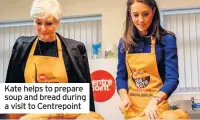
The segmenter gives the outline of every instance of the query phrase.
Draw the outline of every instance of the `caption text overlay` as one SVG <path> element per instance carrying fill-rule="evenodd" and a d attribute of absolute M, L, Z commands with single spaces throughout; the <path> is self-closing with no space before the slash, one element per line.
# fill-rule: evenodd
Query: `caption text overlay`
<path fill-rule="evenodd" d="M 0 113 L 88 113 L 89 111 L 89 84 L 87 83 L 80 83 L 82 84 L 74 83 L 25 83 L 15 84 L 1 83 L 0 86 L 1 95 L 0 96 Z"/>

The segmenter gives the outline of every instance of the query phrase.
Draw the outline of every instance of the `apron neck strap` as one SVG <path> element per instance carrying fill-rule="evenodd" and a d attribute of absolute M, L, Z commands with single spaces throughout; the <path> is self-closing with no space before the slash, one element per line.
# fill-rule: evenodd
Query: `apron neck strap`
<path fill-rule="evenodd" d="M 29 55 L 30 56 L 34 55 L 34 52 L 38 41 L 39 37 L 37 37 L 33 44 L 30 52 Z"/>
<path fill-rule="evenodd" d="M 61 42 L 58 36 L 56 34 L 56 38 L 58 51 L 59 58 L 62 58 L 62 51 Z"/>
<path fill-rule="evenodd" d="M 156 37 L 151 37 L 151 53 L 155 53 L 155 49 Z"/>

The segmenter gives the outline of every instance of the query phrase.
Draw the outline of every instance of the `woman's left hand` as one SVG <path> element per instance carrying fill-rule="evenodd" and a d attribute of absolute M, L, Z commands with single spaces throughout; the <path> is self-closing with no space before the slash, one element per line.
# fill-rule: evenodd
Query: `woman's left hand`
<path fill-rule="evenodd" d="M 139 116 L 140 117 L 144 116 L 144 114 L 147 118 L 147 120 L 156 120 L 158 116 L 158 112 L 157 101 L 155 98 L 152 98 L 149 102 L 148 104 L 144 110 Z"/>

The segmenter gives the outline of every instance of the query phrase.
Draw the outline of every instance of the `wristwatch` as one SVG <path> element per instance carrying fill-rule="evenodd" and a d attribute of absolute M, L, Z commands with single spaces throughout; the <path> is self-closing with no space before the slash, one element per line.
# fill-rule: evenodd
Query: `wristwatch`
<path fill-rule="evenodd" d="M 161 97 L 157 96 L 152 97 L 155 98 L 157 102 L 157 104 L 161 103 Z"/>

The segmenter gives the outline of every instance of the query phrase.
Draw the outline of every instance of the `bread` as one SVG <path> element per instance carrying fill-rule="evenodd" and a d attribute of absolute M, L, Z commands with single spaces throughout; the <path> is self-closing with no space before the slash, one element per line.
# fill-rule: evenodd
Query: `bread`
<path fill-rule="evenodd" d="M 75 119 L 78 120 L 104 120 L 104 118 L 99 114 L 95 112 L 91 112 L 89 113 L 80 115 Z"/>
<path fill-rule="evenodd" d="M 8 114 L 7 116 L 8 118 L 6 119 L 18 119 L 25 115 L 26 114 Z"/>
<path fill-rule="evenodd" d="M 126 120 L 146 120 L 146 117 L 144 116 L 142 117 L 136 117 L 128 119 Z"/>
<path fill-rule="evenodd" d="M 58 119 L 73 119 L 77 118 L 80 114 L 28 114 L 20 118 L 20 120 L 32 120 L 37 119 L 48 120 L 51 119 L 49 120 Z"/>
<path fill-rule="evenodd" d="M 44 120 L 52 120 L 65 119 L 69 119 L 84 120 L 104 120 L 102 116 L 99 114 L 95 112 L 89 112 L 91 113 L 83 114 L 28 114 L 20 118 L 20 120 L 33 120 L 37 119 Z"/>
<path fill-rule="evenodd" d="M 184 110 L 178 109 L 176 110 L 172 110 L 164 111 L 159 117 L 162 119 L 167 119 L 171 120 L 172 119 L 176 119 L 189 120 L 190 119 L 186 112 L 182 111 Z"/>

